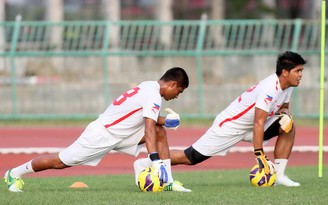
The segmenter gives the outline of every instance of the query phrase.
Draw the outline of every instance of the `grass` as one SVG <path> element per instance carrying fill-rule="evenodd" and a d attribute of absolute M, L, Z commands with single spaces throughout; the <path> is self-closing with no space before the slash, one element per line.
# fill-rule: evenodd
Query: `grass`
<path fill-rule="evenodd" d="M 306 166 L 304 167 L 294 167 L 288 168 L 287 173 L 291 178 L 296 179 L 301 183 L 301 187 L 286 187 L 280 186 L 263 188 L 251 186 L 248 180 L 249 174 L 249 170 L 242 169 L 238 170 L 200 171 L 196 172 L 174 173 L 175 178 L 184 182 L 185 186 L 192 189 L 192 193 L 165 192 L 159 193 L 142 193 L 133 185 L 134 179 L 132 175 L 118 175 L 96 176 L 72 177 L 30 178 L 25 178 L 25 192 L 21 193 L 11 193 L 7 191 L 5 185 L 1 186 L 0 193 L 1 204 L 10 205 L 15 204 L 68 204 L 72 205 L 91 204 L 142 204 L 146 205 L 169 204 L 189 205 L 210 204 L 306 204 L 327 204 L 327 186 L 328 180 L 327 176 L 318 179 L 317 166 Z M 90 186 L 89 188 L 79 189 L 70 189 L 69 185 L 76 181 L 82 181 Z M 324 173 L 328 172 L 328 166 L 324 166 Z"/>

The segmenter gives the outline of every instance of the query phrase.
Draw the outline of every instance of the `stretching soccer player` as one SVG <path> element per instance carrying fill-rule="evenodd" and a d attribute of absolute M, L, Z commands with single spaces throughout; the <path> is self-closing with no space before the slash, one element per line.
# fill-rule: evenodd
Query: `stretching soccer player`
<path fill-rule="evenodd" d="M 276 72 L 267 77 L 243 93 L 232 102 L 227 108 L 217 115 L 212 125 L 203 136 L 198 139 L 193 145 L 184 150 L 171 150 L 170 152 L 172 165 L 182 164 L 193 165 L 203 162 L 213 156 L 225 156 L 234 145 L 241 141 L 247 141 L 253 143 L 255 159 L 259 165 L 260 169 L 266 173 L 272 173 L 276 171 L 277 176 L 276 181 L 276 185 L 293 186 L 300 186 L 300 183 L 291 180 L 285 174 L 285 169 L 293 147 L 295 136 L 295 124 L 289 109 L 289 103 L 293 88 L 299 86 L 302 76 L 303 66 L 307 62 L 298 54 L 290 51 L 286 51 L 277 58 L 276 65 Z M 275 163 L 272 163 L 266 155 L 263 149 L 263 144 L 275 136 L 278 136 L 275 146 L 274 153 Z M 145 164 L 146 159 L 139 159 L 134 162 L 135 172 L 139 172 L 136 167 L 140 169 L 140 165 Z"/>
<path fill-rule="evenodd" d="M 143 82 L 136 87 L 124 93 L 111 103 L 108 107 L 97 119 L 90 123 L 76 141 L 58 154 L 51 154 L 40 156 L 28 162 L 7 171 L 4 178 L 8 186 L 8 190 L 12 192 L 22 192 L 24 183 L 21 178 L 24 174 L 43 171 L 49 169 L 62 169 L 79 165 L 85 165 L 96 166 L 106 154 L 113 150 L 128 154 L 137 156 L 145 143 L 148 152 L 151 165 L 155 170 L 155 175 L 159 174 L 160 178 L 165 184 L 164 190 L 173 191 L 190 192 L 190 190 L 183 187 L 181 183 L 174 181 L 172 177 L 168 143 L 165 128 L 176 129 L 180 123 L 180 117 L 173 110 L 168 110 L 170 114 L 165 117 L 159 116 L 161 106 L 163 97 L 167 101 L 177 98 L 189 85 L 189 79 L 187 74 L 183 68 L 175 67 L 170 69 L 157 81 L 147 81 Z"/>

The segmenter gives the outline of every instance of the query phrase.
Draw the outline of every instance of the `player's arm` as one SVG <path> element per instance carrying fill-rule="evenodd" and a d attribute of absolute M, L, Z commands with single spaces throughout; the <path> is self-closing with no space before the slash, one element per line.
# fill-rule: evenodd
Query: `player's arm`
<path fill-rule="evenodd" d="M 157 152 L 156 137 L 156 121 L 150 118 L 145 117 L 145 133 L 144 138 L 147 150 L 149 154 L 152 153 Z"/>
<path fill-rule="evenodd" d="M 264 126 L 268 113 L 265 111 L 259 108 L 255 108 L 254 124 L 253 131 L 253 143 L 254 149 L 262 149 L 263 147 L 264 128 Z"/>
<path fill-rule="evenodd" d="M 254 124 L 253 131 L 253 142 L 255 158 L 259 166 L 260 172 L 263 170 L 267 174 L 271 173 L 272 175 L 275 171 L 275 168 L 273 164 L 269 159 L 264 153 L 263 146 L 264 130 L 264 126 L 268 113 L 265 111 L 259 108 L 255 108 Z"/>
<path fill-rule="evenodd" d="M 144 138 L 149 156 L 150 159 L 152 163 L 152 167 L 155 169 L 153 173 L 155 175 L 159 175 L 161 181 L 165 182 L 166 183 L 168 179 L 168 175 L 165 166 L 163 162 L 159 157 L 159 155 L 157 151 L 156 129 L 156 123 L 153 119 L 145 117 L 145 133 Z"/>

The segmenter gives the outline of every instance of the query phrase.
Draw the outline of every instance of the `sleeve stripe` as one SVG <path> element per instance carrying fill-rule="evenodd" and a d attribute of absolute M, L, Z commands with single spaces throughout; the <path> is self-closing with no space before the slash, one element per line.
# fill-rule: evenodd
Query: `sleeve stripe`
<path fill-rule="evenodd" d="M 221 128 L 223 124 L 230 121 L 235 120 L 241 117 L 242 116 L 255 106 L 255 103 L 254 103 L 251 105 L 246 109 L 238 114 L 231 118 L 228 118 L 222 121 L 219 125 Z"/>
<path fill-rule="evenodd" d="M 139 109 L 134 110 L 126 115 L 118 119 L 110 124 L 106 124 L 105 127 L 106 128 L 110 127 L 117 124 L 122 121 L 124 120 L 135 113 L 142 109 L 143 108 L 137 108 Z"/>

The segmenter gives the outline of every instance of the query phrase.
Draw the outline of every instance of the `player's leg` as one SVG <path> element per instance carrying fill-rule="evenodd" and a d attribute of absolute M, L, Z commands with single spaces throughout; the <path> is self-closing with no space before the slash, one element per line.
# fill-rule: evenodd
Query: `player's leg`
<path fill-rule="evenodd" d="M 48 155 L 43 155 L 36 158 L 23 164 L 9 170 L 5 173 L 5 182 L 6 182 L 8 186 L 8 190 L 12 192 L 22 192 L 23 187 L 24 183 L 21 177 L 26 174 L 29 173 L 42 171 L 48 169 L 62 169 L 68 167 L 63 163 L 61 161 L 58 156 L 58 154 L 50 154 Z"/>
<path fill-rule="evenodd" d="M 275 161 L 276 173 L 277 174 L 276 183 L 277 185 L 292 186 L 300 186 L 300 183 L 292 181 L 292 180 L 288 178 L 285 174 L 285 170 L 294 144 L 295 136 L 295 125 L 294 123 L 293 128 L 289 133 L 285 133 L 280 127 L 279 120 L 277 120 L 265 131 L 264 136 L 264 140 L 268 140 L 273 137 L 278 135 L 278 137 L 276 141 L 274 152 Z"/>
<path fill-rule="evenodd" d="M 32 168 L 34 172 L 38 172 L 43 171 L 49 169 L 63 169 L 69 167 L 62 162 L 58 155 L 59 154 L 50 154 L 48 155 L 43 155 L 38 157 L 33 160 L 32 161 Z"/>
<path fill-rule="evenodd" d="M 274 154 L 275 158 L 289 159 L 294 143 L 295 137 L 295 125 L 293 125 L 293 129 L 288 133 L 286 133 L 282 130 L 280 128 L 279 133 L 275 146 Z"/>
<path fill-rule="evenodd" d="M 37 172 L 49 169 L 61 169 L 69 167 L 67 166 L 59 159 L 58 154 L 49 154 L 47 155 L 42 155 L 28 162 L 14 168 L 11 171 L 12 176 L 15 177 L 19 178 L 28 173 L 35 172 Z"/>
<path fill-rule="evenodd" d="M 221 129 L 213 123 L 213 126 L 208 129 L 205 134 L 204 134 L 191 146 L 184 150 L 170 150 L 170 156 L 172 165 L 184 164 L 185 165 L 195 165 L 204 161 L 208 159 L 213 156 L 225 156 L 228 152 L 234 145 L 242 140 L 244 136 L 238 134 L 232 135 L 230 131 L 228 132 Z"/>
<path fill-rule="evenodd" d="M 172 150 L 174 149 L 170 150 L 170 152 L 171 164 L 174 165 L 184 164 L 185 165 L 191 165 L 191 163 L 187 156 L 186 157 L 185 150 Z"/>
<path fill-rule="evenodd" d="M 294 144 L 295 134 L 295 123 L 292 130 L 288 133 L 286 133 L 280 129 L 280 133 L 277 139 L 274 152 L 275 159 L 275 163 L 277 174 L 276 184 L 279 184 L 287 186 L 300 186 L 300 183 L 293 181 L 286 176 L 285 174 L 285 170 Z"/>
<path fill-rule="evenodd" d="M 170 152 L 171 160 L 171 164 L 174 165 L 182 164 L 187 165 L 194 165 L 202 162 L 206 160 L 212 156 L 206 156 L 202 154 L 195 149 L 191 146 L 184 150 L 171 150 Z"/>
<path fill-rule="evenodd" d="M 43 171 L 49 169 L 61 169 L 69 167 L 83 164 L 92 166 L 96 166 L 100 161 L 105 154 L 115 147 L 115 142 L 112 143 L 108 134 L 108 133 L 102 125 L 95 121 L 89 124 L 89 125 L 75 142 L 65 149 L 58 154 L 43 155 L 36 158 L 30 161 L 12 169 L 8 170 L 5 174 L 5 181 L 8 186 L 8 190 L 14 192 L 21 192 L 23 187 L 24 183 L 21 178 L 24 174 Z"/>

